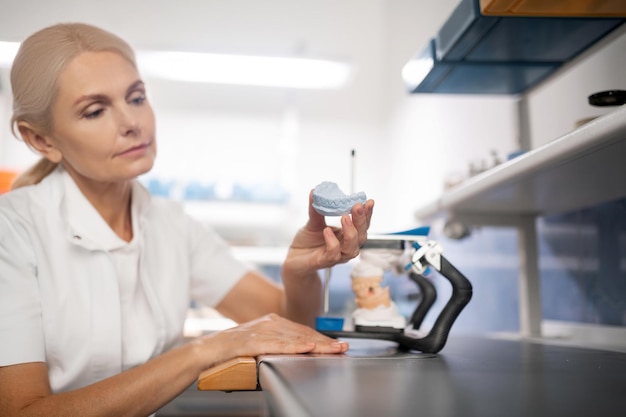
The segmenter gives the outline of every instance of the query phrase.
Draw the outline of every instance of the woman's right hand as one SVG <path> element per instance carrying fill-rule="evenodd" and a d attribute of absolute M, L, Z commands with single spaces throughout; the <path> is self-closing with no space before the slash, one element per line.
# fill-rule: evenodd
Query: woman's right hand
<path fill-rule="evenodd" d="M 313 353 L 340 354 L 346 352 L 349 347 L 348 343 L 328 337 L 307 326 L 294 322 L 272 313 L 257 319 L 220 332 L 198 338 L 194 342 L 201 348 L 199 353 L 209 361 L 205 366 L 209 367 L 239 356 L 250 356 L 254 357 L 264 354 L 292 354 Z M 205 356 L 202 352 L 206 348 L 211 353 Z M 214 356 L 217 350 L 221 353 L 218 357 Z"/>

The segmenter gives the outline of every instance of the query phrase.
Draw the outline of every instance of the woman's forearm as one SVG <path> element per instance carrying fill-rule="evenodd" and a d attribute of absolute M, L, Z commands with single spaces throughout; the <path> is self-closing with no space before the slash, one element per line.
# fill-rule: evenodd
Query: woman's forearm
<path fill-rule="evenodd" d="M 285 299 L 283 304 L 284 316 L 294 321 L 307 325 L 311 327 L 315 327 L 315 318 L 320 315 L 322 308 L 322 286 L 318 272 L 311 272 L 304 276 L 292 276 L 284 267 L 283 272 L 283 283 L 285 295 Z"/>
<path fill-rule="evenodd" d="M 142 365 L 83 388 L 67 392 L 42 397 L 21 408 L 16 416 L 45 416 L 49 417 L 60 416 L 66 417 L 71 416 L 89 417 L 94 416 L 146 416 L 154 412 L 177 396 L 196 380 L 201 370 L 210 366 L 210 360 L 203 368 L 192 343 L 168 352 Z"/>

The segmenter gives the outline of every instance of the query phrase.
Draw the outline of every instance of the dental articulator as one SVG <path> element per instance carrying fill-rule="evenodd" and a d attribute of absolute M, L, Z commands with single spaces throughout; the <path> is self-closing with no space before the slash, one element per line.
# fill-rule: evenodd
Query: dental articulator
<path fill-rule="evenodd" d="M 325 270 L 324 285 L 324 316 L 317 318 L 316 329 L 322 333 L 335 338 L 354 338 L 386 340 L 396 342 L 399 348 L 427 353 L 437 353 L 444 347 L 453 324 L 472 297 L 472 286 L 468 279 L 445 258 L 440 244 L 428 238 L 430 227 L 422 227 L 401 232 L 369 236 L 366 242 L 362 245 L 359 257 L 351 271 L 352 288 L 357 307 L 351 316 L 351 320 L 328 316 L 330 270 Z M 366 195 L 362 192 L 346 195 L 332 182 L 323 182 L 313 189 L 313 208 L 324 216 L 338 216 L 349 213 L 354 204 L 366 202 Z M 388 287 L 381 287 L 384 273 L 390 270 L 396 275 L 406 274 L 417 286 L 421 296 L 414 311 L 408 320 L 398 312 L 396 305 L 390 298 Z M 421 329 L 423 321 L 438 297 L 436 288 L 427 276 L 433 268 L 451 284 L 452 294 L 429 330 Z"/>

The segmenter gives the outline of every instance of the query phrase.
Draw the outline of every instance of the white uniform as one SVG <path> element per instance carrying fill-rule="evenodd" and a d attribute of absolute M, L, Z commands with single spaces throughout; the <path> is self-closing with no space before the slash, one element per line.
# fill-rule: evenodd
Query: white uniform
<path fill-rule="evenodd" d="M 184 321 L 191 299 L 208 306 L 216 305 L 251 267 L 234 259 L 224 241 L 211 229 L 187 216 L 178 204 L 151 196 L 138 182 L 133 183 L 131 207 L 134 239 L 127 243 L 117 236 L 83 195 L 64 169 L 59 168 L 37 185 L 22 188 L 0 197 L 0 366 L 31 362 L 47 362 L 53 392 L 60 392 L 88 385 L 145 362 L 178 344 L 182 339 Z"/>

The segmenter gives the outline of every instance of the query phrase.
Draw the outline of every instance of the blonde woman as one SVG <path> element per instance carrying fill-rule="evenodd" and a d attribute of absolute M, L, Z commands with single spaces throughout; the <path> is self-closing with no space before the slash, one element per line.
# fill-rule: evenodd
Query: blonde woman
<path fill-rule="evenodd" d="M 156 155 L 155 119 L 131 48 L 117 36 L 93 26 L 81 24 L 61 24 L 40 30 L 22 43 L 10 74 L 14 98 L 12 125 L 27 145 L 43 156 L 40 162 L 16 181 L 14 190 L 0 198 L 0 416 L 144 416 L 153 413 L 192 384 L 202 370 L 234 357 L 274 353 L 343 353 L 348 345 L 319 334 L 310 327 L 320 309 L 321 293 L 318 270 L 355 258 L 367 234 L 374 203 L 356 204 L 350 215 L 342 216 L 340 228 L 327 227 L 323 218 L 309 206 L 309 222 L 295 235 L 282 269 L 282 287 L 232 257 L 226 244 L 210 229 L 192 220 L 174 203 L 151 197 L 135 178 L 151 169 Z M 183 321 L 191 299 L 213 307 L 242 325 L 181 344 Z"/>

